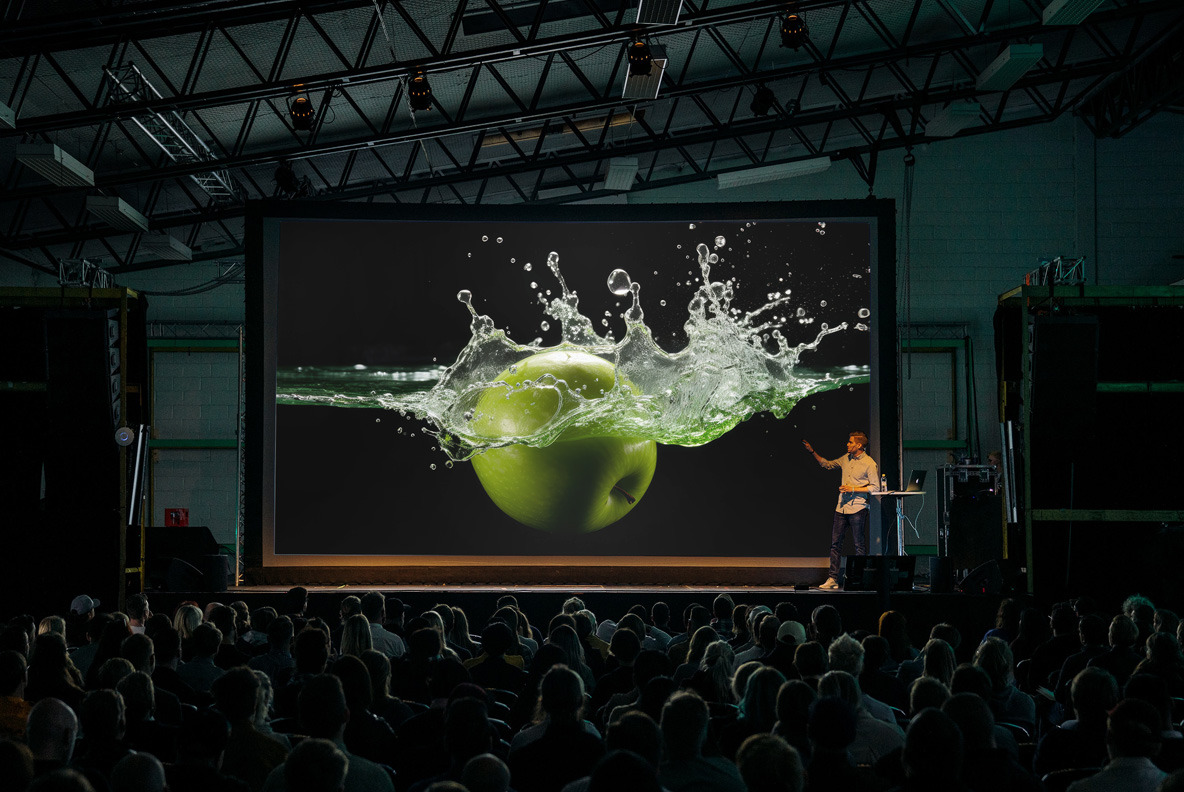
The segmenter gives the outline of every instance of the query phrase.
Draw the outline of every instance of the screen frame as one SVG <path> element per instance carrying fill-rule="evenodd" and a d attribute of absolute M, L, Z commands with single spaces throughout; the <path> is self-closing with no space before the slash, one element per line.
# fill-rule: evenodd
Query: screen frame
<path fill-rule="evenodd" d="M 826 567 L 826 557 L 540 556 L 276 556 L 273 546 L 276 424 L 276 323 L 280 225 L 286 221 L 333 220 L 415 222 L 467 221 L 608 222 L 727 220 L 807 220 L 868 221 L 874 243 L 871 292 L 876 311 L 869 325 L 871 366 L 869 418 L 872 435 L 870 452 L 886 472 L 900 467 L 896 327 L 896 209 L 892 199 L 717 203 L 477 206 L 332 203 L 267 199 L 246 205 L 246 298 L 243 559 L 246 583 L 297 583 L 370 585 L 456 583 L 493 585 L 524 584 L 762 584 L 802 579 L 802 571 Z M 895 552 L 895 523 L 889 509 L 879 509 L 879 532 L 872 531 L 872 552 Z"/>

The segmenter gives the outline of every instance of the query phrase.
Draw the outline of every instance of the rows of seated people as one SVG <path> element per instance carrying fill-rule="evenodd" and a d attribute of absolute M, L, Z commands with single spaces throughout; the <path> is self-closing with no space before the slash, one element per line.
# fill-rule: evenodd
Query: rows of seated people
<path fill-rule="evenodd" d="M 463 610 L 443 603 L 414 616 L 400 600 L 377 592 L 343 597 L 332 619 L 307 615 L 308 593 L 291 589 L 283 607 L 249 610 L 243 602 L 182 603 L 171 615 L 153 613 L 145 594 L 130 597 L 123 612 L 105 611 L 89 595 L 76 596 L 66 616 L 15 617 L 0 629 L 0 789 L 13 792 L 517 792 L 779 792 L 865 790 L 1072 790 L 1076 792 L 1184 790 L 1184 736 L 1174 725 L 1184 714 L 1184 663 L 1177 615 L 1135 595 L 1115 614 L 1102 613 L 1087 598 L 1059 604 L 1047 612 L 1004 599 L 994 623 L 967 637 L 951 624 L 910 625 L 901 611 L 886 611 L 875 624 L 848 624 L 841 609 L 828 604 L 800 614 L 793 603 L 750 607 L 722 594 L 686 608 L 676 627 L 665 603 L 633 607 L 618 619 L 600 618 L 572 596 L 557 614 L 525 614 L 513 596 L 502 597 L 495 612 L 474 625 Z"/>

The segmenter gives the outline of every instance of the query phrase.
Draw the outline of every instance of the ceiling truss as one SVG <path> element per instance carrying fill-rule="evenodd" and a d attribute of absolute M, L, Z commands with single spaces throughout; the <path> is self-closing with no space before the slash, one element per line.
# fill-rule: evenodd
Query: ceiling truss
<path fill-rule="evenodd" d="M 636 3 L 583 1 L 584 16 L 559 24 L 549 20 L 560 4 L 542 1 L 526 16 L 517 2 L 459 0 L 446 18 L 424 20 L 404 2 L 353 2 L 309 0 L 148 0 L 81 18 L 21 18 L 21 2 L 0 6 L 0 100 L 19 113 L 15 130 L 0 130 L 0 147 L 11 152 L 22 142 L 57 142 L 96 172 L 94 194 L 119 195 L 148 217 L 151 231 L 169 233 L 194 250 L 195 261 L 241 254 L 243 199 L 274 197 L 276 164 L 285 162 L 312 184 L 312 200 L 479 203 L 580 201 L 615 195 L 602 187 L 609 158 L 627 156 L 640 160 L 636 190 L 686 183 L 754 165 L 826 156 L 853 166 L 872 191 L 881 154 L 927 142 L 926 127 L 938 109 L 950 103 L 978 102 L 978 122 L 960 134 L 980 134 L 1046 122 L 1078 110 L 1096 135 L 1118 135 L 1180 98 L 1184 11 L 1176 0 L 1116 0 L 1073 28 L 1045 28 L 1040 4 L 1026 0 L 1004 20 L 992 0 L 820 0 L 796 4 L 811 23 L 812 38 L 794 54 L 780 45 L 780 3 L 713 4 L 707 0 L 684 0 L 679 25 L 639 29 L 631 22 Z M 83 209 L 85 191 L 45 183 L 9 157 L 0 174 L 0 254 L 29 267 L 55 272 L 59 258 L 100 257 L 114 273 L 178 264 L 153 260 L 135 235 L 105 226 Z M 673 56 L 654 101 L 623 100 L 624 49 L 639 31 Z M 1038 40 L 1045 47 L 1042 61 L 1007 91 L 979 91 L 975 78 L 1005 45 Z M 435 87 L 433 110 L 411 114 L 405 98 L 406 79 L 423 69 Z M 301 91 L 318 107 L 312 130 L 297 133 L 288 122 L 287 101 Z M 189 130 L 181 155 L 160 141 L 160 118 Z M 494 33 L 466 36 L 466 22 L 477 9 L 502 26 Z M 775 99 L 766 116 L 753 114 L 751 97 L 765 87 Z M 139 92 L 121 89 L 134 72 L 143 78 Z"/>

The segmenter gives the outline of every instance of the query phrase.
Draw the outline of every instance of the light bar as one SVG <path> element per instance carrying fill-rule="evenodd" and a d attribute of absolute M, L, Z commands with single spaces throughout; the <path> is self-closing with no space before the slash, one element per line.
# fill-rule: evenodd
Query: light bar
<path fill-rule="evenodd" d="M 4 103 L 0 102 L 0 128 L 16 129 L 16 116 L 15 111 Z"/>
<path fill-rule="evenodd" d="M 610 159 L 604 182 L 604 190 L 624 191 L 630 190 L 634 184 L 639 168 L 639 160 L 634 157 L 618 157 Z"/>
<path fill-rule="evenodd" d="M 667 62 L 663 47 L 656 45 L 650 45 L 651 57 L 651 68 L 649 73 L 645 75 L 629 75 L 627 68 L 622 98 L 633 99 L 651 100 L 657 98 Z"/>
<path fill-rule="evenodd" d="M 951 137 L 966 128 L 974 125 L 980 120 L 981 106 L 975 102 L 955 102 L 939 110 L 925 126 L 925 135 L 929 137 Z"/>
<path fill-rule="evenodd" d="M 155 255 L 161 260 L 192 261 L 192 253 L 191 249 L 172 236 L 164 233 L 154 234 L 144 234 L 140 243 L 140 250 Z"/>
<path fill-rule="evenodd" d="M 115 196 L 105 196 L 93 195 L 86 198 L 86 210 L 113 228 L 130 231 L 148 231 L 148 220 L 141 214 L 120 198 Z"/>
<path fill-rule="evenodd" d="M 1078 25 L 1093 12 L 1101 4 L 1102 0 L 1053 0 L 1043 11 L 1042 20 L 1044 25 Z"/>
<path fill-rule="evenodd" d="M 831 160 L 828 156 L 782 163 L 744 170 L 722 173 L 716 176 L 718 189 L 726 189 L 813 174 L 823 172 L 831 166 Z"/>
<path fill-rule="evenodd" d="M 989 65 L 979 74 L 975 87 L 984 91 L 1003 91 L 1009 89 L 1043 57 L 1043 48 L 1040 43 L 1034 44 L 1011 44 Z"/>
<path fill-rule="evenodd" d="M 94 186 L 94 172 L 55 145 L 47 143 L 25 143 L 17 146 L 17 159 L 55 185 L 66 187 Z"/>

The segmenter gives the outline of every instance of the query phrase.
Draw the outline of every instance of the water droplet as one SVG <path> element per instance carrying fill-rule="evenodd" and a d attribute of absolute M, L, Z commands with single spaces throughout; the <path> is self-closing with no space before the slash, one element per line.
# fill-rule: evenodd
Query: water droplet
<path fill-rule="evenodd" d="M 825 228 L 826 226 L 826 222 L 819 222 L 819 227 L 821 228 Z"/>
<path fill-rule="evenodd" d="M 466 421 L 472 421 L 474 414 L 474 410 L 468 410 L 462 415 Z"/>
<path fill-rule="evenodd" d="M 714 242 L 716 248 L 720 248 L 726 246 L 726 240 L 724 236 L 721 235 L 716 237 Z"/>
<path fill-rule="evenodd" d="M 827 305 L 827 301 L 825 300 L 820 301 L 820 307 L 826 307 Z"/>
<path fill-rule="evenodd" d="M 537 282 L 533 281 L 530 284 L 530 288 L 532 289 L 536 289 L 539 287 L 538 286 Z"/>
<path fill-rule="evenodd" d="M 608 327 L 609 323 L 608 319 L 601 319 L 601 323 L 603 327 Z"/>
<path fill-rule="evenodd" d="M 804 308 L 799 307 L 796 311 L 796 316 L 799 317 L 804 317 L 806 312 Z"/>
<path fill-rule="evenodd" d="M 503 238 L 499 236 L 499 237 L 496 238 L 496 242 L 499 244 L 501 244 L 503 242 Z"/>
<path fill-rule="evenodd" d="M 870 310 L 866 308 L 860 308 L 857 315 L 861 318 L 868 318 L 870 315 Z"/>
<path fill-rule="evenodd" d="M 822 330 L 827 330 L 830 328 L 829 327 L 828 323 L 823 322 L 820 326 Z"/>
<path fill-rule="evenodd" d="M 550 326 L 550 324 L 545 320 L 540 323 L 540 328 L 544 331 L 545 331 L 549 330 Z"/>
<path fill-rule="evenodd" d="M 461 289 L 457 294 L 457 300 L 467 305 L 471 305 L 472 296 L 471 291 L 466 289 Z"/>
<path fill-rule="evenodd" d="M 376 418 L 375 421 L 375 423 L 381 423 L 381 418 Z"/>
<path fill-rule="evenodd" d="M 445 467 L 449 469 L 453 468 L 454 464 L 452 460 L 448 460 L 444 463 Z"/>
<path fill-rule="evenodd" d="M 858 323 L 854 326 L 856 330 L 862 331 L 866 331 L 869 329 L 867 325 L 862 323 Z"/>
<path fill-rule="evenodd" d="M 437 469 L 437 465 L 435 463 L 431 463 L 429 466 L 430 470 L 434 470 L 433 471 Z"/>
<path fill-rule="evenodd" d="M 403 434 L 403 430 L 404 431 L 402 427 L 398 427 L 397 429 L 397 433 L 399 434 Z"/>
<path fill-rule="evenodd" d="M 631 279 L 626 271 L 622 269 L 615 269 L 610 273 L 607 283 L 609 291 L 614 295 L 623 296 L 630 292 Z"/>
<path fill-rule="evenodd" d="M 524 266 L 524 271 L 530 272 L 532 269 L 532 264 L 528 261 Z"/>
<path fill-rule="evenodd" d="M 718 263 L 719 259 L 718 254 L 714 253 L 711 253 L 708 258 L 708 262 L 712 264 Z"/>
<path fill-rule="evenodd" d="M 517 373 L 517 366 L 515 365 L 511 365 L 508 370 L 508 373 L 513 374 Z"/>
<path fill-rule="evenodd" d="M 811 409 L 814 410 L 818 409 L 817 408 L 816 405 L 811 405 Z"/>
<path fill-rule="evenodd" d="M 667 305 L 666 300 L 662 299 L 664 300 L 660 300 L 660 305 L 664 307 Z"/>
<path fill-rule="evenodd" d="M 483 242 L 489 241 L 488 240 L 489 237 L 486 235 L 482 235 L 481 240 Z"/>
<path fill-rule="evenodd" d="M 472 252 L 468 252 L 467 256 L 468 258 L 472 258 Z"/>
<path fill-rule="evenodd" d="M 690 223 L 689 225 L 689 229 L 692 230 L 693 230 L 697 227 L 696 226 L 694 223 Z"/>
<path fill-rule="evenodd" d="M 510 263 L 516 263 L 516 259 L 515 257 L 511 257 L 510 259 Z"/>

